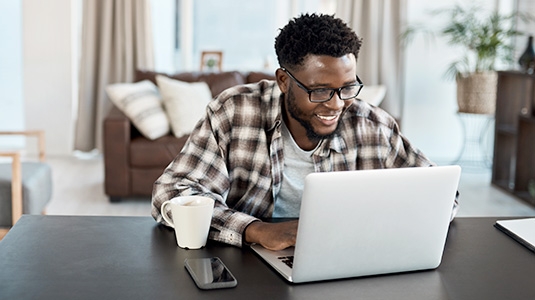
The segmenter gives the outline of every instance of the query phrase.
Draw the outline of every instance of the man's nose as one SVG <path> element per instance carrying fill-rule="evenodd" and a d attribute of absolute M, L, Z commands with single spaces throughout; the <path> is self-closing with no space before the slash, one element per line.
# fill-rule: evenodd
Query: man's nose
<path fill-rule="evenodd" d="M 325 105 L 331 109 L 335 110 L 339 110 L 343 108 L 345 104 L 345 101 L 340 99 L 339 91 L 335 92 L 331 99 L 328 101 L 324 102 Z"/>

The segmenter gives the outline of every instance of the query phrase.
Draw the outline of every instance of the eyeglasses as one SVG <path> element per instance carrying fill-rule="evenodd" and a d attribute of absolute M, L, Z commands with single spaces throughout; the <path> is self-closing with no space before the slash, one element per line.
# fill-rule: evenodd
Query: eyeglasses
<path fill-rule="evenodd" d="M 307 92 L 309 96 L 309 101 L 315 103 L 321 103 L 329 101 L 333 96 L 336 92 L 341 100 L 351 100 L 357 96 L 363 88 L 363 84 L 358 75 L 356 77 L 357 83 L 350 85 L 345 86 L 338 88 L 327 88 L 309 89 L 292 75 L 286 68 L 280 68 L 284 71 L 296 82 L 297 86 Z"/>

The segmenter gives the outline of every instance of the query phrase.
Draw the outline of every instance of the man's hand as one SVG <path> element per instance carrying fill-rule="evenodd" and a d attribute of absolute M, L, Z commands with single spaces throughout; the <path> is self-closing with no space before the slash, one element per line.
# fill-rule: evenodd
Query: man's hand
<path fill-rule="evenodd" d="M 252 223 L 245 229 L 245 241 L 248 243 L 254 243 L 259 244 L 265 248 L 271 250 L 281 250 L 295 245 L 297 232 L 298 222 L 297 220 L 293 221 L 276 223 L 266 223 L 258 221 Z"/>

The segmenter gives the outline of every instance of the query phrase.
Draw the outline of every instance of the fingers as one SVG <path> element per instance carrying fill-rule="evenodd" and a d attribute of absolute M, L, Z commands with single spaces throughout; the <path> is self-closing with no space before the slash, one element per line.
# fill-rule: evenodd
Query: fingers
<path fill-rule="evenodd" d="M 260 244 L 265 248 L 271 250 L 281 250 L 295 245 L 297 232 L 298 220 L 286 222 L 276 223 L 253 222 L 245 229 L 246 242 Z"/>

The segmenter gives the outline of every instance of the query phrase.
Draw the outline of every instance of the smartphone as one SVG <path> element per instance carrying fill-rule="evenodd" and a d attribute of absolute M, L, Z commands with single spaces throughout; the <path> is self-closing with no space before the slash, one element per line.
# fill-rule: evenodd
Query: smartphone
<path fill-rule="evenodd" d="M 209 258 L 204 258 L 186 259 L 184 263 L 187 270 L 199 289 L 210 289 L 231 288 L 237 286 L 237 281 L 230 271 L 218 257 L 213 257 Z"/>

